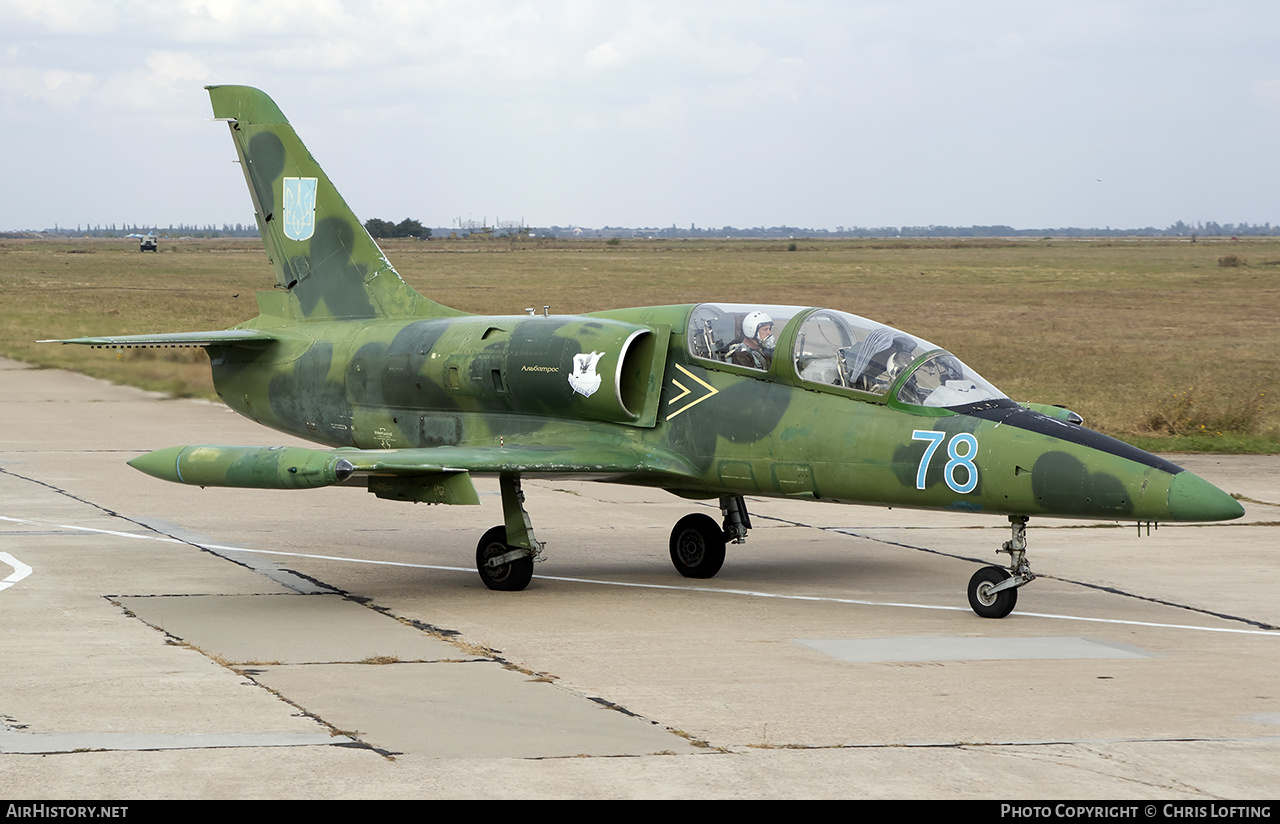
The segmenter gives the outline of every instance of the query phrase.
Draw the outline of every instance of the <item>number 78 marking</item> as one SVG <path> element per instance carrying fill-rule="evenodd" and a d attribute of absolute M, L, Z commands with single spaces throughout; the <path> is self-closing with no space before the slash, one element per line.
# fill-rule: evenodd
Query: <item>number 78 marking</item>
<path fill-rule="evenodd" d="M 944 469 L 943 477 L 949 488 L 960 494 L 967 494 L 976 488 L 978 477 L 977 467 L 974 462 L 978 449 L 977 437 L 969 433 L 958 433 L 952 437 L 947 449 L 949 460 Z M 928 443 L 919 465 L 916 478 L 916 488 L 923 491 L 926 487 L 926 475 L 931 458 L 946 438 L 946 433 L 932 430 L 913 430 L 912 441 L 920 440 Z M 956 469 L 961 467 L 966 470 L 966 479 L 962 484 L 956 480 Z M 963 443 L 966 447 L 965 453 L 961 455 L 958 448 Z"/>

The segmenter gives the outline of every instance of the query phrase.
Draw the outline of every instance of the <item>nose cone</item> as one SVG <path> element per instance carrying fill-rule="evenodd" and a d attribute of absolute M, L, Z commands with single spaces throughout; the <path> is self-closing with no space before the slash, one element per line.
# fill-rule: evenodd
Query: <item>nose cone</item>
<path fill-rule="evenodd" d="M 1170 485 L 1168 496 L 1168 509 L 1175 521 L 1218 521 L 1239 518 L 1245 513 L 1240 503 L 1215 486 L 1189 471 L 1183 471 L 1175 475 Z"/>
<path fill-rule="evenodd" d="M 161 449 L 146 453 L 128 461 L 128 465 L 151 476 L 169 481 L 178 482 L 182 480 L 178 470 L 178 458 L 185 447 L 179 446 Z"/>

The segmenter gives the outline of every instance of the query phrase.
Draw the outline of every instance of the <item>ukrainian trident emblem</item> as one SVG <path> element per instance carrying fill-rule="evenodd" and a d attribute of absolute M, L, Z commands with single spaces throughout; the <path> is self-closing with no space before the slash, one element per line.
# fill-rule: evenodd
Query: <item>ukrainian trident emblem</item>
<path fill-rule="evenodd" d="M 283 226 L 285 237 L 297 241 L 303 241 L 312 237 L 315 229 L 315 214 L 317 178 L 285 177 L 283 181 Z"/>

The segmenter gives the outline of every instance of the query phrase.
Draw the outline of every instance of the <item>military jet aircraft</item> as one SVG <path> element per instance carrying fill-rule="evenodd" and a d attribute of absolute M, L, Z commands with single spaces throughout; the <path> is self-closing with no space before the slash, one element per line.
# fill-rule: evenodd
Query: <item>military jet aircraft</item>
<path fill-rule="evenodd" d="M 982 513 L 1009 518 L 1008 566 L 985 566 L 968 583 L 969 604 L 982 617 L 1004 617 L 1014 608 L 1019 588 L 1034 579 L 1026 555 L 1026 525 L 1030 515 L 1146 522 L 1223 520 L 1242 516 L 1243 508 L 1223 491 L 1168 461 L 1085 428 L 1078 415 L 1058 407 L 1015 403 L 954 355 L 913 335 L 837 309 L 711 303 L 612 310 L 580 315 L 472 316 L 435 303 L 404 283 L 268 95 L 243 86 L 210 86 L 214 115 L 228 123 L 279 289 L 258 293 L 259 316 L 230 330 L 74 339 L 62 342 L 110 348 L 193 346 L 207 349 L 218 394 L 231 408 L 262 424 L 332 448 L 179 445 L 138 456 L 129 465 L 161 479 L 195 485 L 285 489 L 360 484 L 382 499 L 445 504 L 479 504 L 472 476 L 498 476 L 505 522 L 485 532 L 475 551 L 479 575 L 491 590 L 523 590 L 543 550 L 524 505 L 522 478 L 555 476 L 660 488 L 689 499 L 718 499 L 722 519 L 691 513 L 670 532 L 670 558 L 681 575 L 706 579 L 721 570 L 728 542 L 743 543 L 751 526 L 744 495 Z"/>

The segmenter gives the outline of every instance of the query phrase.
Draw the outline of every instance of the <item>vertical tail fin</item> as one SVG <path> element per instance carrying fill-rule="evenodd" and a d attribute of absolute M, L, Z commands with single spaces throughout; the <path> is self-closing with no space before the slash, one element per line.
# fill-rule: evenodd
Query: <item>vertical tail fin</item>
<path fill-rule="evenodd" d="M 298 302 L 298 311 L 306 319 L 350 319 L 392 317 L 422 317 L 461 314 L 427 299 L 406 285 L 315 161 L 275 103 L 262 91 L 246 86 L 208 86 L 215 118 L 228 121 L 254 206 L 260 232 L 280 286 L 288 290 Z"/>

